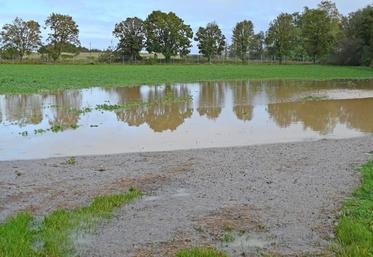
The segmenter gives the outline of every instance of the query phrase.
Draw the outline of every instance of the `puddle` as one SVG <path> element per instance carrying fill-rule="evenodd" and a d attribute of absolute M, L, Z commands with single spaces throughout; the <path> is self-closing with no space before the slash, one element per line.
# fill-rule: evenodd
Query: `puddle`
<path fill-rule="evenodd" d="M 187 197 L 191 195 L 192 194 L 188 193 L 185 189 L 178 189 L 176 194 L 173 195 L 173 197 L 178 197 L 176 198 L 181 197 Z"/>
<path fill-rule="evenodd" d="M 157 201 L 161 199 L 161 197 L 157 196 L 148 196 L 143 199 L 145 201 Z"/>
<path fill-rule="evenodd" d="M 170 150 L 233 146 L 338 138 L 348 138 L 373 133 L 373 80 L 365 81 L 330 81 L 326 82 L 278 81 L 264 81 L 215 82 L 118 88 L 95 88 L 80 90 L 67 90 L 52 94 L 16 95 L 0 95 L 0 160 L 28 159 L 67 156 Z"/>
<path fill-rule="evenodd" d="M 249 254 L 261 252 L 269 247 L 274 244 L 274 240 L 269 237 L 267 233 L 247 233 L 231 232 L 232 241 L 228 242 L 222 242 L 222 249 L 231 252 L 243 254 Z"/>

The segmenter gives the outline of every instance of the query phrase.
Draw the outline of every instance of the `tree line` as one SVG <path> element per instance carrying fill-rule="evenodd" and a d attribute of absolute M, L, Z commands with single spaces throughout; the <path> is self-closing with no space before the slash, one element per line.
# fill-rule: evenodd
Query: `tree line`
<path fill-rule="evenodd" d="M 302 12 L 292 13 L 282 13 L 270 23 L 267 32 L 254 33 L 254 23 L 249 20 L 244 20 L 237 23 L 233 30 L 230 44 L 216 22 L 210 22 L 204 27 L 200 27 L 194 34 L 190 25 L 186 24 L 184 20 L 172 12 L 153 11 L 145 20 L 135 17 L 131 17 L 115 24 L 113 35 L 119 42 L 114 49 L 109 48 L 103 52 L 113 56 L 125 57 L 131 60 L 138 60 L 142 58 L 141 51 L 145 50 L 154 55 L 162 54 L 168 63 L 175 56 L 185 57 L 190 54 L 193 40 L 197 42 L 199 52 L 210 62 L 214 57 L 222 55 L 239 58 L 243 61 L 268 57 L 274 58 L 281 63 L 285 60 L 301 59 L 315 62 L 331 63 L 345 65 L 373 65 L 373 5 L 369 5 L 346 16 L 341 15 L 335 4 L 331 1 L 325 0 L 313 9 L 306 7 Z M 53 13 L 45 20 L 45 26 L 49 32 L 46 43 L 42 45 L 41 27 L 39 23 L 33 20 L 25 21 L 17 17 L 12 23 L 4 25 L 0 33 L 1 55 L 4 59 L 10 56 L 16 56 L 21 60 L 28 54 L 37 51 L 41 54 L 46 55 L 54 61 L 58 60 L 63 52 L 77 52 L 88 49 L 81 47 L 79 39 L 79 27 L 71 16 Z"/>

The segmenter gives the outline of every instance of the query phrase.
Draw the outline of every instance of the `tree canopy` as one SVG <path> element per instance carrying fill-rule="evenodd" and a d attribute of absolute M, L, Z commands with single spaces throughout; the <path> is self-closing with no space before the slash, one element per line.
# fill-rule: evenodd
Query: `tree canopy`
<path fill-rule="evenodd" d="M 50 31 L 47 41 L 49 42 L 48 51 L 53 59 L 56 60 L 59 58 L 64 48 L 70 44 L 77 46 L 80 46 L 79 35 L 79 31 L 78 26 L 71 16 L 54 13 L 52 13 L 47 19 L 45 23 L 46 27 L 48 27 Z"/>
<path fill-rule="evenodd" d="M 13 53 L 18 55 L 18 57 L 22 60 L 25 55 L 30 53 L 36 49 L 41 46 L 41 32 L 39 23 L 35 21 L 31 20 L 27 21 L 23 21 L 22 19 L 17 17 L 11 24 L 5 24 L 2 29 L 0 33 L 0 40 L 3 45 L 3 51 L 9 54 Z"/>
<path fill-rule="evenodd" d="M 235 29 L 234 27 L 232 39 L 235 52 L 238 57 L 243 61 L 246 59 L 249 52 L 250 47 L 259 42 L 254 41 L 260 38 L 255 38 L 254 33 L 254 26 L 252 22 L 248 20 L 244 20 L 236 24 Z"/>
<path fill-rule="evenodd" d="M 280 64 L 283 60 L 284 56 L 288 56 L 296 43 L 296 31 L 297 33 L 296 26 L 294 20 L 294 16 L 290 14 L 286 13 L 282 13 L 271 23 L 268 31 L 266 37 L 266 43 L 270 51 L 274 54 L 279 57 Z"/>
<path fill-rule="evenodd" d="M 225 47 L 225 37 L 222 32 L 218 25 L 214 22 L 210 22 L 206 27 L 201 27 L 199 28 L 197 33 L 195 39 L 198 43 L 199 52 L 208 58 L 209 63 L 211 63 L 211 58 L 214 56 L 219 55 L 224 51 Z"/>
<path fill-rule="evenodd" d="M 181 55 L 179 56 L 184 56 L 190 53 L 191 41 L 193 37 L 193 32 L 190 26 L 184 23 L 184 21 L 180 18 L 173 12 L 166 13 L 159 11 L 153 11 L 147 18 L 145 21 L 146 39 L 146 48 L 148 52 L 162 53 L 165 56 L 166 62 L 169 62 L 172 56 Z"/>
<path fill-rule="evenodd" d="M 140 51 L 145 47 L 145 35 L 146 37 L 144 22 L 139 18 L 135 17 L 133 18 L 127 18 L 126 20 L 116 24 L 113 33 L 113 35 L 119 39 L 119 42 L 117 47 L 117 51 L 126 56 L 129 56 L 133 60 L 141 59 L 140 55 Z"/>

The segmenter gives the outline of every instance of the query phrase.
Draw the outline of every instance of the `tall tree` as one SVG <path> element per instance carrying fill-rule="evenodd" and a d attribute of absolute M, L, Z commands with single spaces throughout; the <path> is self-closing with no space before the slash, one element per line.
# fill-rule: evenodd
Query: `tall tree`
<path fill-rule="evenodd" d="M 249 48 L 250 50 L 250 55 L 256 58 L 261 58 L 264 52 L 265 35 L 264 32 L 261 31 L 253 36 L 253 40 L 252 41 Z"/>
<path fill-rule="evenodd" d="M 145 46 L 145 29 L 143 20 L 136 17 L 132 18 L 127 18 L 126 20 L 116 24 L 113 33 L 113 35 L 119 39 L 119 42 L 117 47 L 117 51 L 127 56 L 131 56 L 132 60 L 140 59 L 140 52 Z"/>
<path fill-rule="evenodd" d="M 312 57 L 314 62 L 316 62 L 316 59 L 324 56 L 329 52 L 333 45 L 336 39 L 336 24 L 329 15 L 327 10 L 321 9 L 313 9 L 305 8 L 305 9 L 300 21 L 301 27 L 301 31 L 304 44 L 304 48 L 308 55 Z"/>
<path fill-rule="evenodd" d="M 184 56 L 190 53 L 191 44 L 191 40 L 193 37 L 193 33 L 191 27 L 187 24 L 173 12 L 166 13 L 159 11 L 153 11 L 147 18 L 145 21 L 146 37 L 146 48 L 148 52 L 155 52 L 162 53 L 166 59 L 166 63 L 170 61 L 171 57 L 177 55 Z"/>
<path fill-rule="evenodd" d="M 286 13 L 281 13 L 270 25 L 269 29 L 266 35 L 266 43 L 270 51 L 278 57 L 281 64 L 284 56 L 289 56 L 289 55 L 295 44 L 296 39 L 297 35 L 296 36 L 297 30 L 294 21 L 294 16 L 290 14 Z"/>
<path fill-rule="evenodd" d="M 209 63 L 211 63 L 211 58 L 214 56 L 219 55 L 224 51 L 225 47 L 225 37 L 222 32 L 218 25 L 214 22 L 211 23 L 207 23 L 209 24 L 205 27 L 200 27 L 197 32 L 196 35 L 195 39 L 198 43 L 199 52 L 208 58 Z"/>
<path fill-rule="evenodd" d="M 243 61 L 246 59 L 249 52 L 250 46 L 252 46 L 254 42 L 254 27 L 252 22 L 248 20 L 244 20 L 244 21 L 237 23 L 233 31 L 233 34 L 232 39 L 235 50 L 236 55 Z"/>
<path fill-rule="evenodd" d="M 27 21 L 23 21 L 22 19 L 17 17 L 11 24 L 5 24 L 2 29 L 0 33 L 0 39 L 3 45 L 3 49 L 8 53 L 7 49 L 12 49 L 11 52 L 15 52 L 19 57 L 22 60 L 25 55 L 30 53 L 38 48 L 41 44 L 41 36 L 40 25 L 35 21 L 31 20 Z"/>
<path fill-rule="evenodd" d="M 369 65 L 373 65 L 373 5 L 369 5 L 362 9 L 357 11 L 350 14 L 348 18 L 345 22 L 344 31 L 345 38 L 355 41 L 355 47 L 357 52 L 360 57 L 360 64 Z"/>
<path fill-rule="evenodd" d="M 69 46 L 69 44 L 80 46 L 79 35 L 79 30 L 78 26 L 71 16 L 54 13 L 52 13 L 46 20 L 45 24 L 50 30 L 49 36 L 47 40 L 49 42 L 48 51 L 50 51 L 50 56 L 56 61 L 60 56 L 65 47 Z"/>

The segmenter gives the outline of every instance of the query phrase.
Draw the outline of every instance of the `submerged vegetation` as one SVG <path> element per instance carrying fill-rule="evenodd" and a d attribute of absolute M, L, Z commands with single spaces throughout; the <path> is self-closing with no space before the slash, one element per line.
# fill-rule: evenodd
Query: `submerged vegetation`
<path fill-rule="evenodd" d="M 354 193 L 351 199 L 348 199 L 344 205 L 337 229 L 337 237 L 339 245 L 337 248 L 337 255 L 341 257 L 373 257 L 373 160 L 361 168 L 362 176 L 362 184 Z"/>
<path fill-rule="evenodd" d="M 15 217 L 0 225 L 0 256 L 13 257 L 25 256 L 29 257 L 50 256 L 73 256 L 75 251 L 74 246 L 71 238 L 72 234 L 92 231 L 100 220 L 111 218 L 113 209 L 118 208 L 142 196 L 142 192 L 136 189 L 132 189 L 124 194 L 97 197 L 90 206 L 69 210 L 61 209 L 53 212 L 47 216 L 40 222 L 29 213 L 20 213 Z"/>
<path fill-rule="evenodd" d="M 125 104 L 106 104 L 108 103 L 97 105 L 95 110 L 106 111 L 126 110 L 143 106 L 144 107 L 150 107 L 159 104 L 167 104 L 180 103 L 189 102 L 193 99 L 191 95 L 183 96 L 176 96 L 172 94 L 168 93 L 164 97 L 150 101 L 146 102 L 139 101 L 129 102 Z"/>

